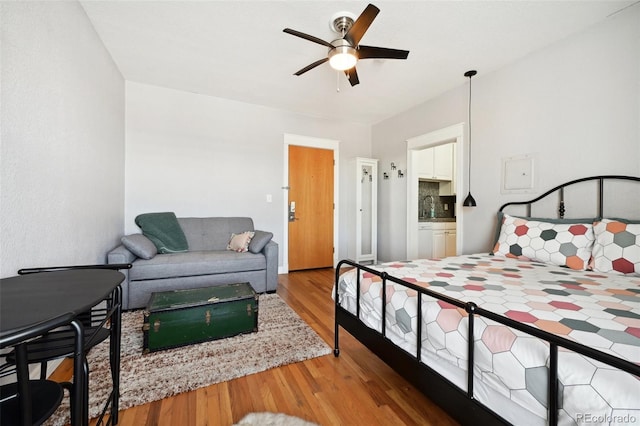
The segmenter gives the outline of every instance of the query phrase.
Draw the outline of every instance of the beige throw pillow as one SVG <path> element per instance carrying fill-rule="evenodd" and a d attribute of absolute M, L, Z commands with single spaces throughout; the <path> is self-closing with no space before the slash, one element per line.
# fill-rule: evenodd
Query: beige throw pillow
<path fill-rule="evenodd" d="M 238 234 L 232 233 L 231 238 L 227 247 L 227 250 L 232 250 L 238 252 L 247 252 L 250 242 L 254 235 L 254 232 L 248 231 Z"/>

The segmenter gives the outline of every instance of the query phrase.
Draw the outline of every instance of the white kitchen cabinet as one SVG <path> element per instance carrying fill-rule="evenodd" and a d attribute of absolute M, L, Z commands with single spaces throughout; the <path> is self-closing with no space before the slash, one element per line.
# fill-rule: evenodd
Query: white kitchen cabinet
<path fill-rule="evenodd" d="M 445 230 L 445 256 L 448 257 L 457 255 L 456 246 L 456 230 Z"/>
<path fill-rule="evenodd" d="M 433 231 L 432 241 L 433 253 L 432 257 L 437 258 L 442 258 L 456 255 L 456 222 L 438 222 L 433 224 Z"/>
<path fill-rule="evenodd" d="M 351 205 L 353 210 L 351 217 L 349 229 L 349 257 L 357 262 L 377 262 L 377 196 L 378 174 L 378 160 L 367 158 L 358 157 L 353 159 L 350 169 L 355 187 L 355 196 Z"/>
<path fill-rule="evenodd" d="M 436 146 L 434 149 L 433 171 L 436 178 L 442 180 L 452 180 L 453 172 L 453 143 Z"/>
<path fill-rule="evenodd" d="M 425 259 L 433 257 L 433 238 L 432 223 L 422 222 L 418 224 L 418 258 Z"/>
<path fill-rule="evenodd" d="M 456 248 L 456 222 L 420 222 L 418 225 L 418 258 L 441 258 L 453 256 L 457 255 Z"/>
<path fill-rule="evenodd" d="M 418 173 L 418 177 L 422 179 L 438 180 L 443 181 L 451 181 L 453 178 L 454 144 L 450 143 L 418 151 L 418 161 L 417 165 Z"/>
<path fill-rule="evenodd" d="M 445 257 L 445 252 L 446 248 L 445 247 L 446 243 L 444 231 L 445 230 L 435 229 L 433 231 L 432 239 L 433 253 L 432 257 L 437 258 L 441 258 Z"/>
<path fill-rule="evenodd" d="M 439 195 L 444 196 L 452 195 L 456 195 L 456 175 L 457 171 L 456 166 L 456 155 L 455 144 L 451 144 L 451 165 L 452 163 L 451 172 L 451 181 L 441 181 L 439 185 Z"/>
<path fill-rule="evenodd" d="M 417 152 L 418 161 L 417 159 L 418 172 L 419 178 L 428 179 L 433 179 L 433 176 L 435 176 L 434 169 L 434 148 L 428 148 Z"/>

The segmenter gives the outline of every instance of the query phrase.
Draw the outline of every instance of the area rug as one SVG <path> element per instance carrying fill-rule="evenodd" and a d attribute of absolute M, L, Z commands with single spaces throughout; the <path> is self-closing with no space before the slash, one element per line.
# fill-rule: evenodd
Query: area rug
<path fill-rule="evenodd" d="M 329 354 L 332 349 L 276 294 L 266 294 L 259 296 L 258 332 L 143 355 L 142 311 L 125 312 L 122 316 L 122 336 L 120 390 L 120 410 L 158 400 L 184 392 L 284 365 Z M 91 350 L 88 355 L 90 370 L 90 393 L 89 411 L 91 419 L 98 415 L 111 387 L 108 357 L 108 342 L 104 342 Z M 68 398 L 65 397 L 61 406 L 47 422 L 48 425 L 62 425 L 68 422 Z"/>
<path fill-rule="evenodd" d="M 262 412 L 260 413 L 249 413 L 233 426 L 319 426 L 315 423 L 309 422 L 303 419 L 281 413 Z"/>

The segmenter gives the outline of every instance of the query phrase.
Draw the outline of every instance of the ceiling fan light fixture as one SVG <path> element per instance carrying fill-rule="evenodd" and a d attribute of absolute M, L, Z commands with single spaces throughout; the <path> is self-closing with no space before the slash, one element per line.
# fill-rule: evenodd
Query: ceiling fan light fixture
<path fill-rule="evenodd" d="M 299 76 L 329 61 L 330 67 L 344 73 L 352 87 L 359 84 L 359 79 L 355 64 L 362 59 L 406 59 L 410 51 L 372 46 L 366 46 L 360 45 L 360 41 L 380 11 L 376 6 L 369 4 L 357 18 L 354 14 L 347 12 L 339 12 L 333 15 L 329 23 L 331 29 L 341 36 L 337 39 L 329 42 L 317 37 L 288 28 L 282 30 L 286 33 L 329 48 L 326 56 L 306 66 L 293 74 Z"/>
<path fill-rule="evenodd" d="M 338 46 L 331 50 L 328 55 L 329 57 L 329 63 L 331 67 L 337 70 L 342 71 L 350 69 L 354 67 L 357 62 L 356 49 L 350 46 Z"/>

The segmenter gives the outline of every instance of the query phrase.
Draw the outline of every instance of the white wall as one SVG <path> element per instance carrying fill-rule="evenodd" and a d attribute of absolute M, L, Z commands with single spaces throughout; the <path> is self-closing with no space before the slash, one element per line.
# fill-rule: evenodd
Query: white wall
<path fill-rule="evenodd" d="M 13 276 L 19 268 L 27 267 L 99 263 L 105 262 L 105 253 L 116 244 L 123 228 L 124 192 L 124 83 L 121 75 L 99 39 L 81 6 L 75 2 L 0 2 L 1 57 L 0 222 L 0 277 Z"/>
<path fill-rule="evenodd" d="M 284 220 L 286 213 L 283 208 L 287 195 L 283 187 L 285 133 L 336 140 L 340 141 L 340 204 L 346 204 L 347 197 L 356 189 L 346 181 L 346 168 L 349 158 L 370 155 L 370 127 L 359 124 L 330 121 L 254 105 L 131 82 L 126 82 L 126 170 L 125 233 L 140 232 L 133 220 L 139 213 L 159 211 L 174 211 L 178 217 L 235 216 L 252 216 L 256 228 L 273 232 L 275 241 L 282 245 Z M 345 257 L 347 252 L 345 209 L 339 213 L 340 243 L 337 249 L 340 257 Z M 267 193 L 272 195 L 272 203 L 266 201 Z M 281 249 L 279 265 L 283 265 L 283 254 Z"/>
<path fill-rule="evenodd" d="M 539 160 L 536 167 L 539 179 L 538 193 L 571 179 L 600 174 L 617 174 L 640 175 L 640 5 L 636 5 L 589 29 L 532 54 L 513 64 L 490 74 L 484 74 L 481 68 L 473 79 L 472 118 L 472 192 L 478 204 L 477 208 L 464 208 L 463 244 L 465 253 L 480 252 L 490 250 L 490 239 L 495 223 L 495 212 L 504 202 L 534 197 L 519 195 L 503 195 L 500 191 L 502 158 L 537 152 Z M 382 172 L 392 160 L 406 169 L 406 139 L 440 129 L 467 120 L 468 80 L 463 75 L 467 69 L 460 69 L 461 87 L 404 113 L 375 125 L 372 130 L 373 156 L 381 160 Z M 380 181 L 380 196 L 379 257 L 384 260 L 401 259 L 406 255 L 406 182 Z M 467 182 L 467 164 L 465 158 L 464 177 Z"/>

